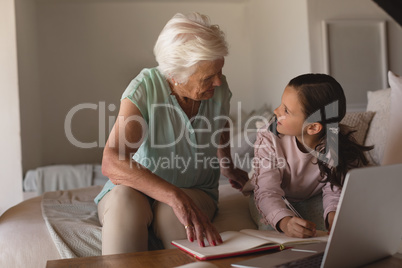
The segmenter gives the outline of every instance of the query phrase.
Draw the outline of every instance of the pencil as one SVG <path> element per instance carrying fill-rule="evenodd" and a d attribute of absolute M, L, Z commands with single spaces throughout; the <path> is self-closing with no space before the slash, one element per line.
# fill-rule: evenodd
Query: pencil
<path fill-rule="evenodd" d="M 291 204 L 285 197 L 286 196 L 282 196 L 282 198 L 285 203 L 290 210 L 298 217 L 302 219 L 303 219 L 303 218 Z"/>

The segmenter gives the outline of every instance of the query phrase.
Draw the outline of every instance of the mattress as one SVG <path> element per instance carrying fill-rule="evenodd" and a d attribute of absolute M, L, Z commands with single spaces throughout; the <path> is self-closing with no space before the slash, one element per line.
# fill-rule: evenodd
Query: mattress
<path fill-rule="evenodd" d="M 20 268 L 33 267 L 46 267 L 47 260 L 60 259 L 60 256 L 50 236 L 41 212 L 41 203 L 42 197 L 40 196 L 25 201 L 7 210 L 0 218 L 0 267 Z"/>

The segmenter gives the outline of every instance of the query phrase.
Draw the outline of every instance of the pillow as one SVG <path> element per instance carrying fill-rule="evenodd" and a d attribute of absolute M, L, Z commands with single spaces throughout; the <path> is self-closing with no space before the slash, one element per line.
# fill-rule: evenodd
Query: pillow
<path fill-rule="evenodd" d="M 245 124 L 245 126 L 244 127 L 248 129 L 258 129 L 258 127 L 256 127 L 256 123 L 260 121 L 265 121 L 269 120 L 273 113 L 269 107 L 265 104 L 263 106 L 258 109 L 251 112 L 244 122 Z"/>
<path fill-rule="evenodd" d="M 252 112 L 247 113 L 242 109 L 238 109 L 237 113 L 235 114 L 230 115 L 230 119 L 232 120 L 233 125 L 235 129 L 233 131 L 234 135 L 238 134 L 239 131 L 244 129 L 246 126 L 249 130 L 250 129 L 254 128 L 255 124 L 255 121 L 260 120 L 266 117 L 270 114 L 272 114 L 272 113 L 271 109 L 266 105 L 268 104 L 264 104 L 258 109 L 250 111 Z"/>
<path fill-rule="evenodd" d="M 231 141 L 231 156 L 237 167 L 242 168 L 246 170 L 250 170 L 250 167 L 241 167 L 245 164 L 249 162 L 247 160 L 244 164 L 243 162 L 245 156 L 246 158 L 248 153 L 250 158 L 250 162 L 254 152 L 254 147 L 253 147 L 255 140 L 256 142 L 256 137 L 257 133 L 256 130 L 245 130 L 235 135 Z"/>
<path fill-rule="evenodd" d="M 383 165 L 391 164 L 402 163 L 402 142 L 401 138 L 402 134 L 402 122 L 401 118 L 402 112 L 402 105 L 401 107 L 402 99 L 402 77 L 399 77 L 390 71 L 389 70 L 388 77 L 389 83 L 391 87 L 391 105 L 390 122 L 390 126 L 387 140 L 388 142 L 384 154 Z"/>
<path fill-rule="evenodd" d="M 244 118 L 248 118 L 249 115 L 242 109 L 240 109 L 235 113 L 231 114 L 229 117 L 232 122 L 233 125 L 231 127 L 233 137 L 234 136 L 238 134 L 243 130 L 245 121 L 244 122 Z"/>
<path fill-rule="evenodd" d="M 374 111 L 375 114 L 371 122 L 371 124 L 366 136 L 365 145 L 368 146 L 374 145 L 374 149 L 368 152 L 368 160 L 373 164 L 380 165 L 383 157 L 386 144 L 386 140 L 385 138 L 388 132 L 389 124 L 391 96 L 391 88 L 374 91 L 368 91 L 367 94 L 368 100 L 367 111 Z"/>
<path fill-rule="evenodd" d="M 265 119 L 256 121 L 255 123 L 256 129 L 259 129 L 265 126 L 266 124 L 267 126 L 274 115 L 273 113 L 271 114 L 269 114 Z"/>
<path fill-rule="evenodd" d="M 357 130 L 352 135 L 356 140 L 359 144 L 364 144 L 369 127 L 375 112 L 369 111 L 365 111 L 367 112 L 359 112 L 347 113 L 343 119 L 342 119 L 341 123 L 351 127 L 352 130 Z"/>
<path fill-rule="evenodd" d="M 235 122 L 231 142 L 231 154 L 232 158 L 235 162 L 235 165 L 247 171 L 251 170 L 251 165 L 250 165 L 254 150 L 253 146 L 256 139 L 257 131 L 256 122 L 263 119 L 268 118 L 272 115 L 271 109 L 265 104 L 258 109 L 253 111 L 246 115 L 241 111 L 239 117 L 231 120 Z M 245 160 L 245 156 L 246 158 L 248 153 L 249 158 Z"/>

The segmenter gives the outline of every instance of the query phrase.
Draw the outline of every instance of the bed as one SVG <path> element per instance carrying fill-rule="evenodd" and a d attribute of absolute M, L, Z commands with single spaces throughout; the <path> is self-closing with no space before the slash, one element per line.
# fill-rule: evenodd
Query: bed
<path fill-rule="evenodd" d="M 0 218 L 0 267 L 45 267 L 47 260 L 101 255 L 101 228 L 97 216 L 97 210 L 93 198 L 101 191 L 102 186 L 92 186 L 84 188 L 46 192 L 39 196 L 24 201 L 5 212 Z M 227 183 L 223 183 L 220 187 L 220 197 L 219 212 L 214 220 L 214 224 L 220 232 L 230 229 L 237 230 L 256 227 L 249 214 L 248 198 L 234 189 Z M 151 238 L 150 243 L 150 249 L 161 249 L 161 244 Z"/>

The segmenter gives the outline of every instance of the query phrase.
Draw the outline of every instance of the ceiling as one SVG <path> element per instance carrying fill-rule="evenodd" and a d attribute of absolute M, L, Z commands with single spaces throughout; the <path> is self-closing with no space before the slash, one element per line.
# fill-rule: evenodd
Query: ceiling
<path fill-rule="evenodd" d="M 385 11 L 401 26 L 402 26 L 402 1 L 400 0 L 372 0 Z"/>

